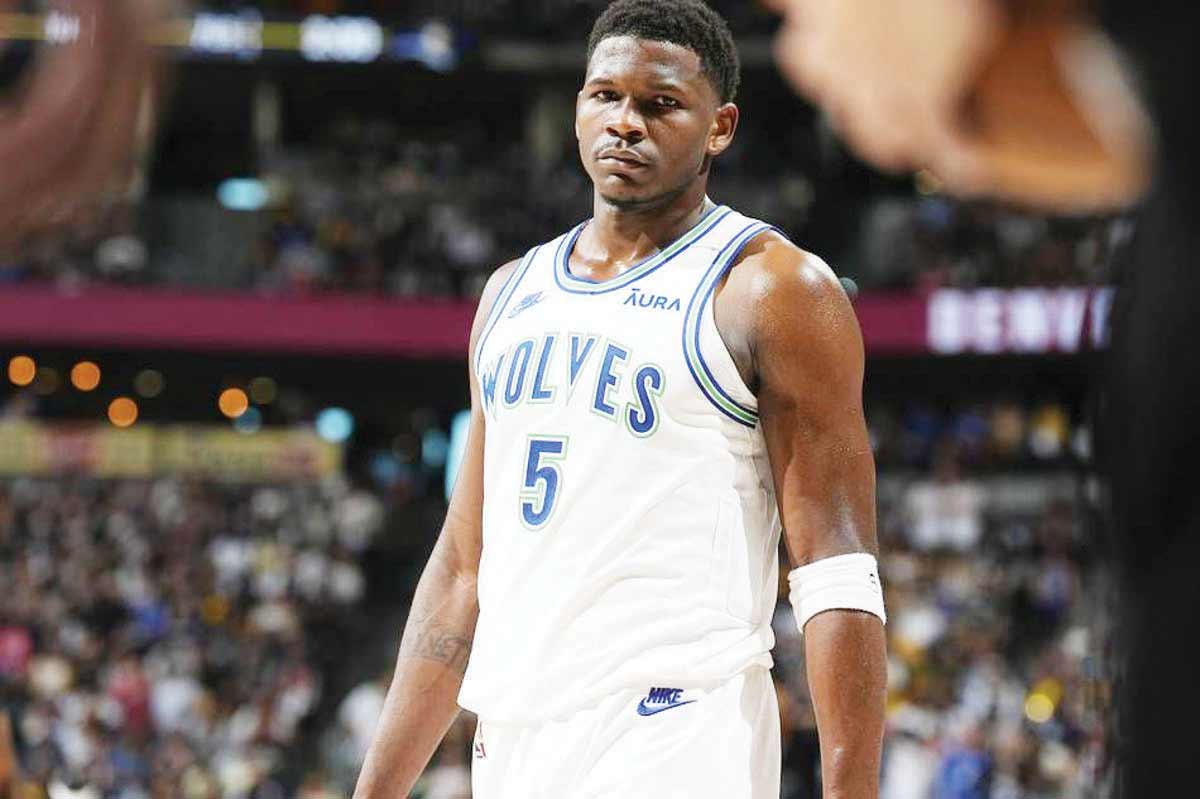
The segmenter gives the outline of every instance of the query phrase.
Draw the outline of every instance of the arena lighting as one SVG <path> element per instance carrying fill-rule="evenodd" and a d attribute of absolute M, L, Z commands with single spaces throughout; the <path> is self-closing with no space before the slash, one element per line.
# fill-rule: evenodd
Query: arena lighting
<path fill-rule="evenodd" d="M 300 35 L 299 50 L 305 60 L 321 62 L 365 63 L 377 60 L 385 50 L 385 30 L 375 21 L 367 17 L 338 16 L 332 17 L 314 15 L 306 18 L 300 23 Z"/>
<path fill-rule="evenodd" d="M 127 428 L 134 424 L 138 417 L 138 407 L 135 401 L 128 397 L 116 397 L 109 405 L 107 413 L 109 421 L 115 426 L 121 428 Z"/>
<path fill-rule="evenodd" d="M 1034 723 L 1041 724 L 1050 720 L 1053 716 L 1055 708 L 1054 704 L 1049 697 L 1042 693 L 1035 692 L 1030 694 L 1025 701 L 1024 708 L 1026 717 Z"/>
<path fill-rule="evenodd" d="M 45 396 L 52 394 L 57 390 L 61 383 L 61 379 L 57 370 L 50 367 L 39 367 L 36 372 L 36 376 L 32 385 L 34 392 L 40 395 Z"/>
<path fill-rule="evenodd" d="M 235 430 L 240 433 L 247 434 L 252 434 L 259 431 L 262 426 L 262 415 L 259 409 L 254 407 L 249 407 L 240 415 L 235 418 L 232 423 Z"/>
<path fill-rule="evenodd" d="M 165 381 L 163 375 L 155 369 L 145 369 L 138 372 L 134 380 L 134 387 L 136 392 L 141 396 L 145 398 L 153 398 L 159 396 L 165 387 Z"/>
<path fill-rule="evenodd" d="M 318 413 L 315 420 L 316 433 L 322 438 L 332 443 L 340 443 L 345 441 L 352 435 L 355 425 L 355 420 L 351 413 L 345 409 L 338 407 L 331 407 L 323 410 Z"/>
<path fill-rule="evenodd" d="M 271 377 L 260 376 L 251 380 L 248 387 L 250 399 L 256 404 L 261 405 L 267 405 L 272 403 L 276 399 L 278 391 L 276 382 Z"/>
<path fill-rule="evenodd" d="M 857 284 L 852 278 L 843 276 L 838 279 L 848 297 L 852 300 L 856 298 L 859 292 L 859 289 Z"/>
<path fill-rule="evenodd" d="M 390 30 L 371 17 L 343 15 L 310 15 L 298 20 L 266 20 L 257 9 L 244 9 L 232 12 L 201 11 L 193 16 L 168 19 L 148 34 L 153 44 L 170 49 L 183 58 L 251 62 L 278 55 L 298 57 L 313 63 L 369 64 L 382 60 L 419 62 L 434 70 L 445 71 L 454 67 L 460 59 L 461 43 L 452 28 L 441 22 L 432 22 L 419 29 Z M 62 43 L 73 41 L 82 34 L 80 17 L 59 10 L 45 14 L 0 12 L 0 42 L 33 43 L 41 42 Z"/>
<path fill-rule="evenodd" d="M 88 392 L 94 390 L 99 385 L 101 378 L 101 371 L 96 363 L 89 361 L 80 361 L 73 366 L 70 373 L 71 384 L 79 391 Z"/>
<path fill-rule="evenodd" d="M 373 479 L 381 486 L 390 487 L 400 478 L 401 472 L 399 460 L 390 452 L 383 451 L 377 453 L 371 458 L 368 468 Z"/>
<path fill-rule="evenodd" d="M 455 67 L 458 61 L 458 53 L 455 47 L 453 30 L 442 22 L 430 22 L 417 32 L 395 34 L 390 50 L 390 55 L 397 60 L 416 61 L 435 71 L 445 72 Z"/>
<path fill-rule="evenodd" d="M 249 409 L 249 400 L 245 392 L 239 388 L 234 387 L 223 390 L 218 398 L 218 407 L 221 413 L 231 419 L 235 419 L 243 415 Z"/>
<path fill-rule="evenodd" d="M 70 44 L 79 38 L 81 30 L 81 19 L 76 15 L 55 10 L 50 12 L 45 16 L 44 33 L 46 41 L 55 44 Z"/>
<path fill-rule="evenodd" d="M 213 56 L 227 56 L 248 60 L 257 58 L 262 52 L 264 44 L 264 24 L 262 16 L 257 10 L 244 9 L 234 13 L 198 13 L 191 24 L 187 47 L 194 53 Z"/>
<path fill-rule="evenodd" d="M 8 377 L 13 384 L 19 386 L 28 386 L 35 379 L 37 368 L 36 363 L 33 358 L 25 355 L 18 355 L 10 359 L 8 366 Z"/>
<path fill-rule="evenodd" d="M 255 178 L 232 178 L 222 181 L 219 185 L 217 191 L 218 202 L 227 210 L 250 212 L 260 210 L 265 207 L 269 199 L 269 191 L 263 182 Z"/>
<path fill-rule="evenodd" d="M 421 456 L 423 464 L 430 468 L 439 468 L 444 466 L 447 458 L 449 443 L 449 438 L 445 432 L 436 428 L 431 428 L 422 435 L 421 446 Z"/>

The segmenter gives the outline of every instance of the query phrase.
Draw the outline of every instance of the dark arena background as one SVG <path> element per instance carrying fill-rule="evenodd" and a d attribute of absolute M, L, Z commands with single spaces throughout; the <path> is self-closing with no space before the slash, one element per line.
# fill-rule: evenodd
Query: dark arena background
<path fill-rule="evenodd" d="M 144 118 L 127 179 L 63 228 L 35 232 L 0 251 L 0 766 L 3 799 L 333 799 L 350 796 L 384 698 L 413 590 L 440 526 L 467 422 L 467 339 L 477 299 L 491 270 L 590 215 L 591 193 L 571 129 L 589 27 L 603 0 L 265 0 L 177 5 L 148 34 L 162 60 L 140 101 Z M 787 86 L 772 60 L 773 13 L 752 2 L 718 1 L 738 40 L 744 69 L 736 144 L 716 162 L 711 197 L 778 226 L 831 264 L 854 299 L 868 354 L 865 401 L 878 472 L 878 524 L 889 617 L 888 715 L 881 794 L 886 799 L 960 799 L 1106 796 L 1110 769 L 1111 631 L 1100 507 L 1105 487 L 1094 475 L 1092 363 L 1107 342 L 1115 256 L 1135 231 L 1124 215 L 1043 216 L 991 202 L 951 200 L 932 175 L 887 176 L 854 159 L 823 117 Z M 819 797 L 818 745 L 798 638 L 781 581 L 774 672 L 783 715 L 784 799 Z M 17 96 L 40 55 L 81 35 L 70 3 L 0 2 L 0 103 Z M 413 794 L 428 799 L 470 797 L 471 715 L 463 712 Z"/>

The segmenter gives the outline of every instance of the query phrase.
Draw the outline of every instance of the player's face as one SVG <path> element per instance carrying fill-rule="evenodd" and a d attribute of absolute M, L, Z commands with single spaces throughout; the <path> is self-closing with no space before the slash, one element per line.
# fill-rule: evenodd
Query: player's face
<path fill-rule="evenodd" d="M 599 43 L 589 62 L 584 85 L 577 98 L 576 129 L 582 162 L 602 199 L 617 206 L 642 207 L 668 202 L 696 181 L 705 179 L 711 159 L 730 145 L 737 120 L 737 108 L 731 104 L 721 104 L 717 92 L 702 71 L 700 58 L 693 50 L 677 45 L 628 37 L 611 37 Z"/>

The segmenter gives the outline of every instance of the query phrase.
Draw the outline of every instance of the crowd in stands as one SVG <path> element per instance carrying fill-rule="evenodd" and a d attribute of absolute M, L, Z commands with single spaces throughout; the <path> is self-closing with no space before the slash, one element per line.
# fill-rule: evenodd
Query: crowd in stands
<path fill-rule="evenodd" d="M 349 795 L 380 712 L 418 559 L 436 528 L 436 519 L 409 520 L 389 561 L 370 548 L 399 503 L 415 500 L 351 487 L 339 477 L 321 484 L 273 487 L 155 480 L 8 478 L 0 481 L 0 709 L 10 717 L 22 771 L 31 786 L 22 796 L 43 797 L 42 786 L 93 799 L 343 799 Z M 1087 428 L 1059 404 L 968 404 L 939 410 L 877 406 L 867 412 L 880 471 L 877 510 L 889 614 L 888 732 L 883 775 L 884 799 L 1041 799 L 1098 795 L 1106 778 L 1109 750 L 1103 735 L 1109 710 L 1103 572 L 1097 565 L 1098 544 L 1079 476 L 1063 460 L 1086 462 L 1086 448 L 1066 453 Z M 819 751 L 798 638 L 782 580 L 775 624 L 776 678 L 784 726 L 784 799 L 815 797 Z M 475 719 L 465 712 L 448 735 L 414 795 L 424 799 L 469 799 L 470 743 Z M 376 645 L 347 682 L 345 652 L 354 635 L 373 623 Z M 390 585 L 393 606 L 364 608 L 374 574 Z M 393 614 L 380 637 L 378 613 Z"/>
<path fill-rule="evenodd" d="M 535 156 L 524 141 L 494 142 L 486 125 L 465 123 L 451 136 L 417 135 L 388 122 L 348 119 L 333 125 L 314 144 L 277 148 L 260 154 L 260 173 L 270 198 L 262 211 L 239 214 L 248 224 L 231 225 L 228 217 L 213 216 L 212 231 L 223 230 L 224 247 L 200 257 L 177 239 L 195 236 L 205 216 L 221 213 L 215 193 L 197 205 L 176 206 L 153 195 L 142 205 L 111 208 L 61 237 L 35 243 L 18 254 L 0 255 L 0 282 L 52 281 L 68 289 L 87 283 L 126 284 L 200 283 L 210 287 L 271 293 L 362 292 L 395 296 L 476 297 L 492 269 L 591 215 L 591 190 L 571 138 Z M 825 195 L 800 166 L 779 170 L 778 164 L 798 164 L 796 153 L 748 125 L 715 173 L 712 196 L 749 214 L 773 221 L 801 245 L 812 247 L 863 289 L 1041 285 L 1096 285 L 1111 281 L 1114 254 L 1132 236 L 1133 224 L 1126 218 L 1046 218 L 984 203 L 960 203 L 933 193 L 885 193 L 844 206 L 844 198 Z M 835 205 L 844 232 L 830 230 L 829 207 Z"/>
<path fill-rule="evenodd" d="M 897 504 L 881 503 L 880 520 L 889 613 L 889 729 L 881 794 L 884 799 L 1022 799 L 1102 795 L 1110 756 L 1105 741 L 1109 683 L 1104 679 L 1102 579 L 1097 573 L 1095 543 L 1080 509 L 1064 499 L 1048 500 L 1035 512 L 1003 511 L 997 502 L 958 513 L 965 526 L 949 528 L 944 536 L 932 536 L 913 497 L 935 482 L 927 478 L 911 482 Z M 934 485 L 940 490 L 955 487 L 943 474 Z M 803 698 L 803 686 L 794 678 L 788 686 Z M 784 618 L 775 626 L 781 637 L 790 630 Z M 778 652 L 796 651 L 785 642 Z"/>
<path fill-rule="evenodd" d="M 8 479 L 0 484 L 0 709 L 7 712 L 24 777 L 32 787 L 20 797 L 69 796 L 85 799 L 215 799 L 322 796 L 304 765 L 304 726 L 319 702 L 347 634 L 363 623 L 358 608 L 366 588 L 361 560 L 382 520 L 383 506 L 374 495 L 334 480 L 318 486 L 256 487 L 179 482 L 178 480 Z"/>
<path fill-rule="evenodd" d="M 1080 411 L 1052 398 L 1027 403 L 1013 398 L 995 398 L 940 407 L 931 403 L 913 402 L 898 406 L 888 402 L 871 402 L 867 410 L 868 424 L 878 464 L 881 468 L 936 470 L 940 454 L 952 448 L 957 462 L 975 471 L 1005 471 L 1033 467 L 1048 467 L 1087 463 L 1091 459 L 1093 442 L 1090 428 Z"/>
<path fill-rule="evenodd" d="M 1089 494 L 1091 481 L 1077 467 L 1091 462 L 1088 428 L 1060 404 L 1003 402 L 964 405 L 937 413 L 924 406 L 890 414 L 880 405 L 867 412 L 879 469 L 877 520 L 888 609 L 889 667 L 888 731 L 881 795 L 884 799 L 1040 799 L 1105 795 L 1112 751 L 1105 740 L 1111 683 L 1106 616 L 1112 596 L 1100 558 L 1103 547 Z M 804 684 L 801 650 L 782 591 L 776 619 L 778 673 L 784 684 L 785 719 L 799 719 L 802 764 L 811 762 L 812 714 Z"/>
<path fill-rule="evenodd" d="M 140 229 L 137 206 L 127 202 L 95 209 L 93 213 L 81 217 L 76 224 L 53 235 L 33 239 L 16 252 L 0 253 L 0 285 L 51 282 L 66 291 L 91 283 L 123 285 L 153 282 L 155 277 L 149 263 L 149 256 L 145 233 Z"/>
<path fill-rule="evenodd" d="M 1134 223 L 1126 216 L 1046 217 L 990 203 L 963 203 L 933 194 L 889 197 L 877 199 L 863 215 L 855 263 L 860 284 L 876 288 L 989 287 L 1086 285 L 1103 285 L 1112 280 L 1117 256 L 1133 235 Z"/>

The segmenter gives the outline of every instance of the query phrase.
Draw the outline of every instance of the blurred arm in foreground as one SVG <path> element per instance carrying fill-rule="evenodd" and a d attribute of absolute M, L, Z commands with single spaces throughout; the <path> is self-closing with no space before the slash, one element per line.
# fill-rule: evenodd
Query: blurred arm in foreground
<path fill-rule="evenodd" d="M 11 724 L 8 714 L 4 711 L 0 711 L 0 799 L 16 799 L 18 795 L 19 781 L 19 772 L 13 740 Z"/>
<path fill-rule="evenodd" d="M 1200 228 L 1194 222 L 1200 202 L 1200 167 L 1194 154 L 1200 127 L 1194 84 L 1200 61 L 1195 39 L 1200 10 L 1196 3 L 1147 4 L 1128 0 L 1095 0 L 1093 8 L 1137 70 L 1139 87 L 1155 129 L 1155 178 L 1137 218 L 1138 233 L 1117 276 L 1119 286 L 1102 380 L 1097 454 L 1111 486 L 1112 563 L 1117 585 L 1117 638 L 1112 650 L 1120 680 L 1113 722 L 1114 795 L 1133 797 L 1169 796 L 1193 781 L 1199 747 L 1192 732 L 1200 707 L 1190 647 L 1200 619 L 1200 583 L 1193 578 L 1200 555 L 1200 496 L 1192 476 L 1200 432 L 1194 399 L 1200 392 L 1200 360 L 1194 354 L 1200 331 Z M 1076 2 L 1016 0 L 774 0 L 788 19 L 777 45 L 781 68 L 798 87 L 826 110 L 857 152 L 886 169 L 928 168 L 952 194 L 988 194 L 1052 210 L 1087 210 L 1134 200 L 1148 181 L 1148 125 L 1128 86 L 1125 67 Z"/>
<path fill-rule="evenodd" d="M 996 197 L 1048 210 L 1085 211 L 1128 205 L 1146 189 L 1150 128 L 1113 47 L 1077 1 L 1067 0 L 1001 2 L 990 0 L 770 0 L 786 20 L 776 42 L 776 58 L 788 81 L 827 113 L 833 125 L 857 154 L 884 170 L 928 170 L 952 195 Z"/>
<path fill-rule="evenodd" d="M 31 234 L 62 227 L 106 193 L 125 187 L 132 173 L 136 146 L 152 130 L 151 93 L 157 74 L 158 61 L 150 32 L 166 10 L 167 0 L 53 0 L 50 10 L 79 19 L 78 33 L 67 40 L 42 46 L 14 96 L 0 104 L 0 246 L 18 244 Z M 0 0 L 0 12 L 9 11 L 13 0 Z"/>

